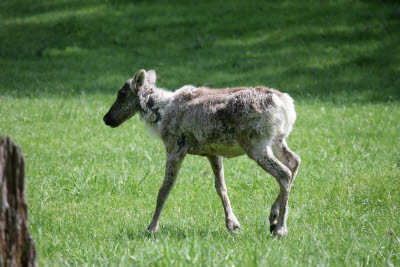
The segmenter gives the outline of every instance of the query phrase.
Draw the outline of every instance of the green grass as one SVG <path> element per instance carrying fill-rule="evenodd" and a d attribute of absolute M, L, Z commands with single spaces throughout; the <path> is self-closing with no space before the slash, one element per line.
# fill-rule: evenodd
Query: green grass
<path fill-rule="evenodd" d="M 30 216 L 30 230 L 35 240 L 39 265 L 282 265 L 331 266 L 400 265 L 400 45 L 400 5 L 393 1 L 286 1 L 266 3 L 259 1 L 160 1 L 131 3 L 123 0 L 95 1 L 7 1 L 0 2 L 0 135 L 10 135 L 22 147 L 26 159 L 27 193 Z M 103 125 L 102 117 L 111 105 L 120 86 L 140 68 L 155 69 L 160 77 L 158 85 L 172 90 L 186 84 L 220 87 L 263 84 L 290 93 L 295 100 L 298 119 L 287 143 L 303 160 L 291 193 L 288 224 L 289 237 L 274 240 L 269 234 L 269 208 L 278 193 L 277 183 L 246 157 L 224 160 L 228 191 L 234 211 L 242 226 L 242 232 L 231 235 L 225 229 L 223 207 L 214 188 L 211 168 L 205 158 L 189 156 L 184 161 L 177 183 L 168 200 L 161 218 L 159 233 L 152 235 L 144 233 L 153 213 L 158 189 L 162 181 L 165 157 L 162 143 L 147 133 L 139 118 L 135 117 L 115 130 Z"/>

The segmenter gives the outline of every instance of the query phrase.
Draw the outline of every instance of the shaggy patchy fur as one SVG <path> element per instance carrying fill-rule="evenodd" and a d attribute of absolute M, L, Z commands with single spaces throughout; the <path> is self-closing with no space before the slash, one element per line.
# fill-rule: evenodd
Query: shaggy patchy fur
<path fill-rule="evenodd" d="M 278 182 L 280 186 L 280 193 L 272 206 L 270 216 L 270 230 L 274 235 L 281 236 L 288 234 L 286 225 L 288 210 L 288 201 L 290 190 L 300 164 L 300 158 L 289 149 L 285 140 L 291 131 L 296 118 L 293 101 L 289 95 L 263 86 L 219 89 L 210 89 L 203 87 L 185 86 L 172 93 L 156 87 L 156 76 L 155 71 L 139 70 L 132 79 L 128 79 L 118 93 L 117 99 L 109 111 L 104 117 L 104 122 L 111 127 L 117 127 L 138 112 L 145 123 L 156 131 L 164 143 L 167 155 L 166 168 L 164 181 L 159 191 L 155 213 L 147 230 L 158 231 L 159 219 L 167 198 L 176 180 L 180 166 L 186 154 L 193 154 L 207 157 L 212 167 L 215 178 L 215 188 L 222 201 L 226 217 L 226 227 L 231 231 L 241 227 L 233 212 L 229 200 L 225 183 L 222 157 L 235 157 L 245 154 L 257 162 L 259 166 L 272 175 Z"/>

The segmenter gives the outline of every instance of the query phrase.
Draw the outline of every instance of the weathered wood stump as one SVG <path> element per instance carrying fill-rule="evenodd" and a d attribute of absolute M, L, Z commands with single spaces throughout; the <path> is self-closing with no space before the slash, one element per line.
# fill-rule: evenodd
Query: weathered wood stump
<path fill-rule="evenodd" d="M 36 266 L 36 253 L 32 236 L 28 233 L 28 215 L 25 188 L 24 159 L 20 147 L 16 146 L 10 137 L 4 138 L 0 135 L 0 266 Z"/>

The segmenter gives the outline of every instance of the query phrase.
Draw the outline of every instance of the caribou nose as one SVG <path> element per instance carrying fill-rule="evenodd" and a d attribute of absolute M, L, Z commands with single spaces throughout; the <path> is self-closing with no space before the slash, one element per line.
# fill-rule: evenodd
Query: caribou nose
<path fill-rule="evenodd" d="M 106 125 L 111 127 L 114 128 L 120 125 L 114 120 L 110 114 L 106 114 L 103 118 L 103 120 Z"/>
<path fill-rule="evenodd" d="M 106 114 L 103 118 L 104 123 L 107 125 L 111 124 L 110 123 L 110 118 L 109 114 Z"/>

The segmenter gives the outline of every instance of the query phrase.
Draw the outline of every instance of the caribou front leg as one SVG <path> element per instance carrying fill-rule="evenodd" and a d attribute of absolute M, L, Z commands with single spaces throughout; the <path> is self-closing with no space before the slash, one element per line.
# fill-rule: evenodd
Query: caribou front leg
<path fill-rule="evenodd" d="M 233 231 L 236 229 L 240 229 L 240 225 L 232 210 L 228 196 L 224 176 L 223 162 L 221 156 L 207 156 L 213 170 L 215 178 L 215 187 L 218 194 L 221 199 L 224 208 L 226 220 L 226 226 L 229 231 Z"/>
<path fill-rule="evenodd" d="M 147 230 L 154 232 L 158 231 L 159 220 L 161 215 L 162 210 L 165 204 L 169 194 L 171 191 L 176 181 L 177 176 L 182 162 L 185 156 L 186 152 L 185 153 L 180 147 L 178 150 L 179 151 L 167 153 L 166 167 L 164 180 L 158 194 L 157 203 L 153 218 L 150 224 L 147 228 Z"/>

